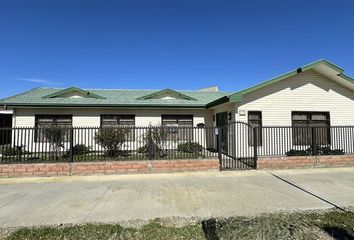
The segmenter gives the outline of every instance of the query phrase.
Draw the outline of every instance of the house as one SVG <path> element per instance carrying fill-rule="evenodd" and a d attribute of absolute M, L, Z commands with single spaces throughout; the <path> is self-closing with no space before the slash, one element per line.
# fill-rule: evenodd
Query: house
<path fill-rule="evenodd" d="M 202 124 L 209 126 L 216 125 L 220 126 L 232 121 L 248 122 L 254 125 L 273 125 L 290 126 L 298 120 L 310 122 L 315 119 L 322 119 L 332 125 L 350 125 L 354 123 L 354 112 L 349 110 L 354 108 L 354 83 L 353 79 L 345 75 L 343 69 L 325 60 L 320 60 L 254 86 L 238 92 L 222 92 L 215 89 L 208 89 L 193 91 L 178 91 L 170 89 L 158 90 L 124 90 L 84 89 L 73 87 L 64 89 L 48 88 L 38 88 L 1 100 L 0 104 L 13 111 L 13 127 L 33 127 L 45 124 L 54 124 L 78 127 L 98 127 L 104 125 L 113 125 L 117 124 L 141 126 L 167 124 L 195 126 Z"/>
<path fill-rule="evenodd" d="M 13 127 L 17 128 L 28 127 L 42 127 L 53 125 L 79 127 L 124 126 L 137 127 L 156 126 L 160 125 L 178 127 L 216 126 L 220 127 L 232 122 L 243 122 L 254 127 L 267 126 L 295 126 L 300 127 L 315 126 L 337 126 L 354 125 L 354 80 L 346 75 L 343 69 L 326 60 L 320 60 L 238 92 L 223 92 L 213 88 L 192 91 L 167 89 L 161 90 L 122 90 L 100 89 L 84 89 L 73 87 L 64 89 L 48 88 L 38 88 L 1 100 L 0 104 L 13 111 Z M 240 138 L 236 141 L 239 145 L 241 140 L 246 148 L 253 145 L 251 132 L 239 134 L 237 131 L 223 128 L 223 149 L 231 155 L 236 154 L 238 147 L 230 139 Z M 282 152 L 287 151 L 295 144 L 302 145 L 310 145 L 304 132 L 291 132 L 293 143 Z M 264 133 L 258 132 L 258 146 L 267 149 L 267 141 L 263 144 L 262 138 L 270 137 Z M 330 141 L 329 133 L 323 132 L 320 137 L 328 136 L 324 141 Z"/>

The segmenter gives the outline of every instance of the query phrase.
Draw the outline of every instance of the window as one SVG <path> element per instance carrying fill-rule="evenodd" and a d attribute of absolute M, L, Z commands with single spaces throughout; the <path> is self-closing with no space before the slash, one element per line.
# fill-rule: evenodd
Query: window
<path fill-rule="evenodd" d="M 101 127 L 125 127 L 129 128 L 127 136 L 127 140 L 130 141 L 134 141 L 135 137 L 135 128 L 134 130 L 135 124 L 135 116 L 133 115 L 101 115 Z"/>
<path fill-rule="evenodd" d="M 192 140 L 193 138 L 193 115 L 162 115 L 162 125 L 166 127 L 167 131 L 166 138 L 170 140 Z"/>
<path fill-rule="evenodd" d="M 35 118 L 35 125 L 36 129 L 35 134 L 35 142 L 46 142 L 45 134 L 43 129 L 46 128 L 53 126 L 59 126 L 64 128 L 68 128 L 72 127 L 72 116 L 70 115 L 36 115 Z M 69 128 L 66 132 L 65 137 L 66 142 L 69 138 Z"/>
<path fill-rule="evenodd" d="M 258 146 L 262 146 L 262 112 L 260 111 L 248 111 L 248 124 L 253 127 L 257 128 L 257 144 Z M 249 145 L 252 146 L 254 145 L 254 140 L 253 131 L 249 131 L 248 133 Z"/>
<path fill-rule="evenodd" d="M 293 145 L 311 145 L 313 140 L 318 144 L 330 144 L 330 117 L 329 112 L 292 112 L 292 119 Z M 314 132 L 316 137 L 317 138 L 313 139 Z"/>

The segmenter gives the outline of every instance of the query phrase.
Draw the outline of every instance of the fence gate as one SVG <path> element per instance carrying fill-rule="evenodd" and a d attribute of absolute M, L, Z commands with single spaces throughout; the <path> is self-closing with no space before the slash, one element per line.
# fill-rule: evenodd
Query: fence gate
<path fill-rule="evenodd" d="M 257 161 L 257 147 L 253 146 L 255 141 L 257 145 L 257 128 L 252 128 L 249 124 L 242 122 L 233 122 L 219 128 L 218 138 L 219 148 L 219 156 L 220 166 L 221 170 L 240 170 L 255 169 Z"/>

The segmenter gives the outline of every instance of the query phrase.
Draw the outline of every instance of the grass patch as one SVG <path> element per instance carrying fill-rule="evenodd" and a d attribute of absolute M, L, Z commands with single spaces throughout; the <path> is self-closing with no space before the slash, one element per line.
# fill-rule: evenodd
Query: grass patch
<path fill-rule="evenodd" d="M 124 228 L 119 225 L 109 224 L 88 224 L 71 226 L 57 227 L 45 227 L 23 228 L 15 231 L 5 238 L 7 240 L 34 239 L 40 239 L 53 240 L 60 239 L 71 240 L 84 239 L 88 240 L 123 239 L 152 240 L 162 239 L 160 240 L 169 239 L 173 240 L 176 239 L 187 239 L 185 240 L 194 239 L 204 239 L 204 236 L 201 227 L 197 225 L 190 225 L 178 228 L 164 226 L 155 222 L 151 222 L 140 229 L 130 228 Z"/>
<path fill-rule="evenodd" d="M 204 223 L 203 226 L 208 240 L 209 239 L 243 239 L 247 240 L 260 239 L 304 239 L 308 240 L 323 239 L 354 239 L 354 212 L 348 212 L 336 211 L 295 213 L 289 214 L 267 214 L 252 218 L 239 217 L 235 217 L 213 221 L 213 219 L 209 220 L 209 224 Z"/>
<path fill-rule="evenodd" d="M 140 240 L 189 239 L 205 239 L 209 240 L 226 239 L 269 239 L 273 240 L 288 239 L 304 239 L 308 240 L 323 239 L 354 239 L 354 212 L 346 212 L 331 210 L 333 211 L 309 212 L 286 214 L 266 214 L 256 217 L 234 217 L 223 219 L 211 219 L 205 220 L 198 224 L 191 224 L 180 227 L 176 227 L 166 226 L 156 221 L 152 221 L 148 224 L 140 228 L 125 228 L 117 224 L 90 224 L 67 226 L 55 226 L 24 228 L 20 228 L 9 233 L 4 239 L 9 240 L 36 239 L 49 239 L 47 240 L 62 239 L 72 240 L 81 239 L 95 240 L 98 239 L 136 239 Z"/>

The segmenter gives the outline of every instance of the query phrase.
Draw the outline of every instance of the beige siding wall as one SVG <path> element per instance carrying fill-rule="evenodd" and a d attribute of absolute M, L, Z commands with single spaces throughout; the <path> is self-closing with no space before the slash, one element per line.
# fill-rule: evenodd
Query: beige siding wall
<path fill-rule="evenodd" d="M 292 126 L 291 115 L 292 111 L 321 111 L 330 113 L 330 121 L 332 126 L 354 125 L 354 93 L 350 90 L 314 71 L 308 71 L 282 81 L 249 94 L 245 95 L 243 101 L 234 105 L 230 104 L 223 104 L 213 109 L 213 114 L 224 111 L 235 111 L 235 121 L 248 122 L 248 111 L 262 111 L 262 120 L 263 126 Z M 263 129 L 262 141 L 263 145 L 257 149 L 263 155 L 274 154 L 276 149 L 283 153 L 293 148 L 292 141 L 292 134 L 291 129 L 280 131 L 277 134 L 273 131 L 269 129 Z M 236 156 L 251 155 L 253 147 L 248 146 L 248 134 L 240 124 L 236 126 L 229 126 L 228 141 L 235 144 L 228 149 L 229 153 L 233 151 L 232 155 Z M 345 152 L 348 152 L 353 143 L 349 142 L 348 146 L 336 146 L 334 137 L 331 133 L 332 141 L 332 149 L 343 148 Z M 349 136 L 342 136 L 347 139 L 353 139 L 351 133 L 345 133 Z M 303 150 L 309 146 L 302 146 Z"/>
<path fill-rule="evenodd" d="M 197 110 L 185 109 L 181 110 L 155 109 L 148 110 L 140 109 L 129 109 L 131 110 L 123 109 L 16 109 L 14 116 L 14 127 L 35 127 L 35 114 L 69 114 L 73 116 L 73 127 L 100 127 L 100 114 L 134 114 L 135 116 L 136 126 L 148 126 L 149 124 L 156 125 L 161 124 L 161 114 L 189 114 L 193 115 L 193 122 L 195 126 L 199 123 L 203 123 L 209 126 L 212 124 L 212 110 Z"/>
<path fill-rule="evenodd" d="M 326 111 L 330 112 L 331 125 L 354 125 L 354 111 L 350 110 L 354 108 L 354 93 L 350 90 L 319 74 L 314 71 L 308 71 L 282 81 L 249 94 L 247 94 L 242 102 L 236 105 L 236 121 L 247 121 L 247 111 L 254 110 L 262 111 L 263 125 L 282 125 L 291 126 L 291 111 Z M 246 114 L 242 117 L 239 113 L 246 110 Z"/>

